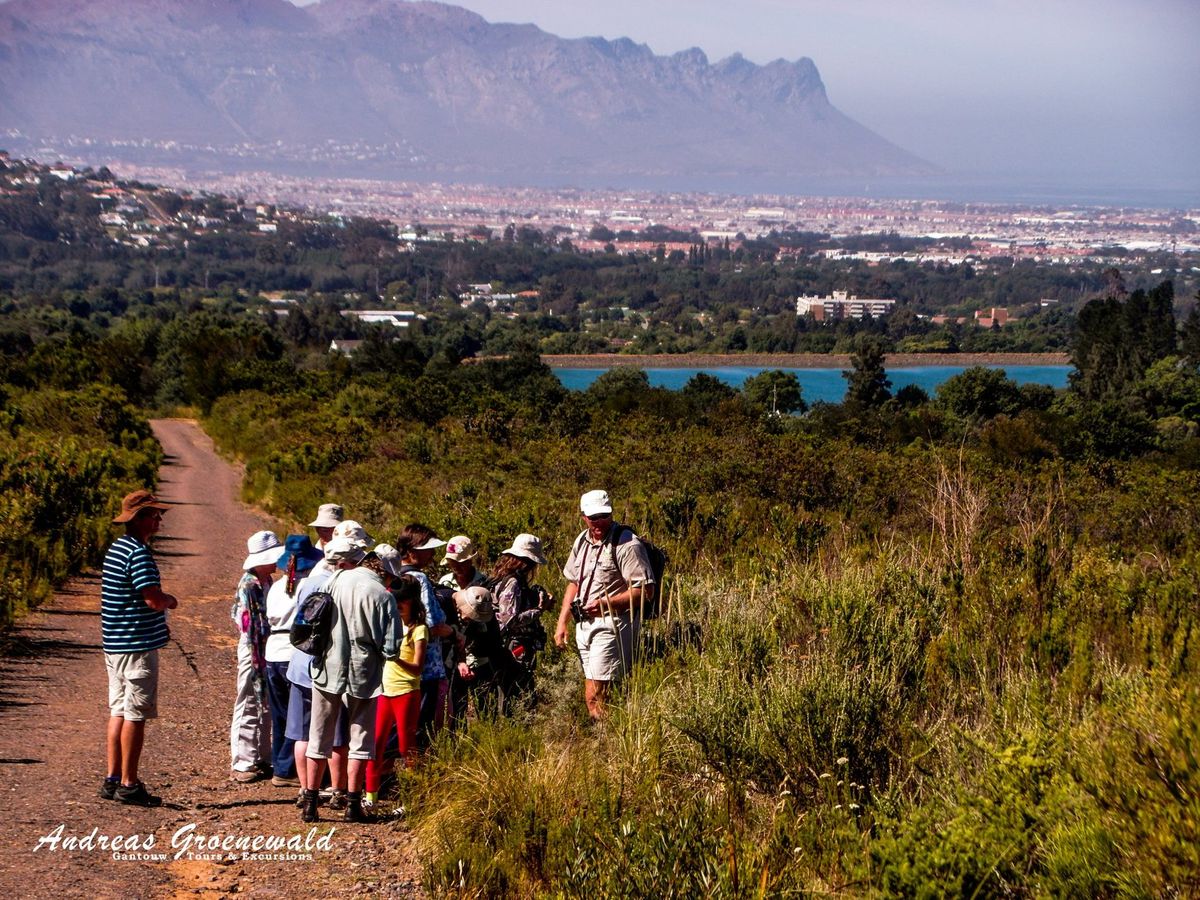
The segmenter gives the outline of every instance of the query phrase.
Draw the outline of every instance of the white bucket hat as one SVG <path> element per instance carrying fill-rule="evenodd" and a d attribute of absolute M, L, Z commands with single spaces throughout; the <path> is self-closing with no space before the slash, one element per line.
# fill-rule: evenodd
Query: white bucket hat
<path fill-rule="evenodd" d="M 457 535 L 450 538 L 446 545 L 445 556 L 442 563 L 449 561 L 464 562 L 474 559 L 477 555 L 477 551 L 471 539 L 464 535 Z"/>
<path fill-rule="evenodd" d="M 248 555 L 243 564 L 242 571 L 249 571 L 260 566 L 269 564 L 275 566 L 284 548 L 275 532 L 260 530 L 247 539 L 247 547 Z"/>
<path fill-rule="evenodd" d="M 542 552 L 540 538 L 531 534 L 524 533 L 516 536 L 511 547 L 507 549 L 505 553 L 532 561 L 539 565 L 545 565 L 547 561 Z"/>
<path fill-rule="evenodd" d="M 333 529 L 333 537 L 346 537 L 363 543 L 368 549 L 375 544 L 375 540 L 368 534 L 360 523 L 354 520 L 342 520 Z"/>
<path fill-rule="evenodd" d="M 592 490 L 583 494 L 580 501 L 580 510 L 584 516 L 591 516 L 612 513 L 612 505 L 608 493 L 602 490 Z"/>
<path fill-rule="evenodd" d="M 309 523 L 309 527 L 327 527 L 332 528 L 337 526 L 344 518 L 344 510 L 342 506 L 338 504 L 330 503 L 320 505 L 316 518 Z"/>
<path fill-rule="evenodd" d="M 483 623 L 491 622 L 495 614 L 493 595 L 488 589 L 481 586 L 474 586 L 454 592 L 453 597 L 461 620 Z"/>
<path fill-rule="evenodd" d="M 380 560 L 385 570 L 394 576 L 399 576 L 403 562 L 398 550 L 392 545 L 385 543 L 380 543 L 375 545 L 373 551 Z"/>
<path fill-rule="evenodd" d="M 325 560 L 330 563 L 337 563 L 345 561 L 358 562 L 366 555 L 367 546 L 364 542 L 348 537 L 341 536 L 332 538 L 324 547 Z"/>

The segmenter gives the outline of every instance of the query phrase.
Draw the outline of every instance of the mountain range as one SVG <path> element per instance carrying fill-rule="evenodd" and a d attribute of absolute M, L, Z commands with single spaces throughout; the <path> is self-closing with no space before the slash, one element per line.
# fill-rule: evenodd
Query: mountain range
<path fill-rule="evenodd" d="M 757 65 L 737 54 L 713 63 L 697 48 L 664 57 L 628 39 L 562 39 L 530 25 L 495 24 L 454 5 L 402 0 L 325 0 L 301 9 L 286 0 L 13 0 L 0 6 L 0 146 L 16 137 L 124 147 L 145 161 L 187 161 L 216 167 L 273 168 L 308 174 L 336 174 L 399 178 L 418 176 L 533 183 L 640 179 L 760 177 L 774 179 L 931 174 L 933 167 L 885 140 L 831 106 L 815 64 L 808 58 Z"/>

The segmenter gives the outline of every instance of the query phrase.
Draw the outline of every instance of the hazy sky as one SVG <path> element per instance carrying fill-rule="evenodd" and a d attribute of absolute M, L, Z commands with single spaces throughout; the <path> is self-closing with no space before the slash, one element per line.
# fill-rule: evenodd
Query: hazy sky
<path fill-rule="evenodd" d="M 530 22 L 561 37 L 629 37 L 662 55 L 697 45 L 714 61 L 737 51 L 756 63 L 810 56 L 818 67 L 834 106 L 905 148 L 958 174 L 1004 174 L 1110 184 L 1200 187 L 1200 0 L 809 0 L 462 0 L 457 3 L 493 21 Z"/>

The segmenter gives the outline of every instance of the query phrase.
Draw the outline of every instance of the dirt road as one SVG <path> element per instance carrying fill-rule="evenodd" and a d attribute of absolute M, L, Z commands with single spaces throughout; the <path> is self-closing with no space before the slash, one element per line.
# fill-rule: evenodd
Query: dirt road
<path fill-rule="evenodd" d="M 199 850 L 196 837 L 239 838 L 309 836 L 294 805 L 296 789 L 272 787 L 269 781 L 244 786 L 229 781 L 229 719 L 233 701 L 236 640 L 228 614 L 249 534 L 267 527 L 283 536 L 285 528 L 239 503 L 240 472 L 214 453 L 211 442 L 193 422 L 161 419 L 152 426 L 167 455 L 157 494 L 172 506 L 153 545 L 166 589 L 180 599 L 179 609 L 168 614 L 173 641 L 161 651 L 160 717 L 148 725 L 141 776 L 165 801 L 161 809 L 129 808 L 96 796 L 103 775 L 107 680 L 100 646 L 99 577 L 93 573 L 72 581 L 45 609 L 29 617 L 12 637 L 11 652 L 0 665 L 0 897 L 98 897 L 225 896 L 234 893 L 276 897 L 362 893 L 404 897 L 417 896 L 417 872 L 410 864 L 396 869 L 388 860 L 413 858 L 401 823 L 350 827 L 335 817 L 321 822 L 313 839 L 328 836 L 326 846 L 310 847 L 311 860 L 242 858 L 242 853 Z M 111 838 L 133 838 L 115 855 Z M 67 838 L 81 839 L 83 847 L 69 850 Z"/>

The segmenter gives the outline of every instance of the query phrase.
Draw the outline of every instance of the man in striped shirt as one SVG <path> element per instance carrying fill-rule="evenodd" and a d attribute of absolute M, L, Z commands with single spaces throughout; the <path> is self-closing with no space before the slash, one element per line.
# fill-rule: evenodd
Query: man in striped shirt
<path fill-rule="evenodd" d="M 178 599 L 162 590 L 157 566 L 147 543 L 158 530 L 166 507 L 150 491 L 140 490 L 129 494 L 122 500 L 122 511 L 112 522 L 125 524 L 126 534 L 115 541 L 108 550 L 102 569 L 101 618 L 102 641 L 108 678 L 110 716 L 107 731 L 107 773 L 99 796 L 138 806 L 161 806 L 161 798 L 150 794 L 137 776 L 146 720 L 157 716 L 158 650 L 170 640 L 165 610 L 177 608 Z"/>

